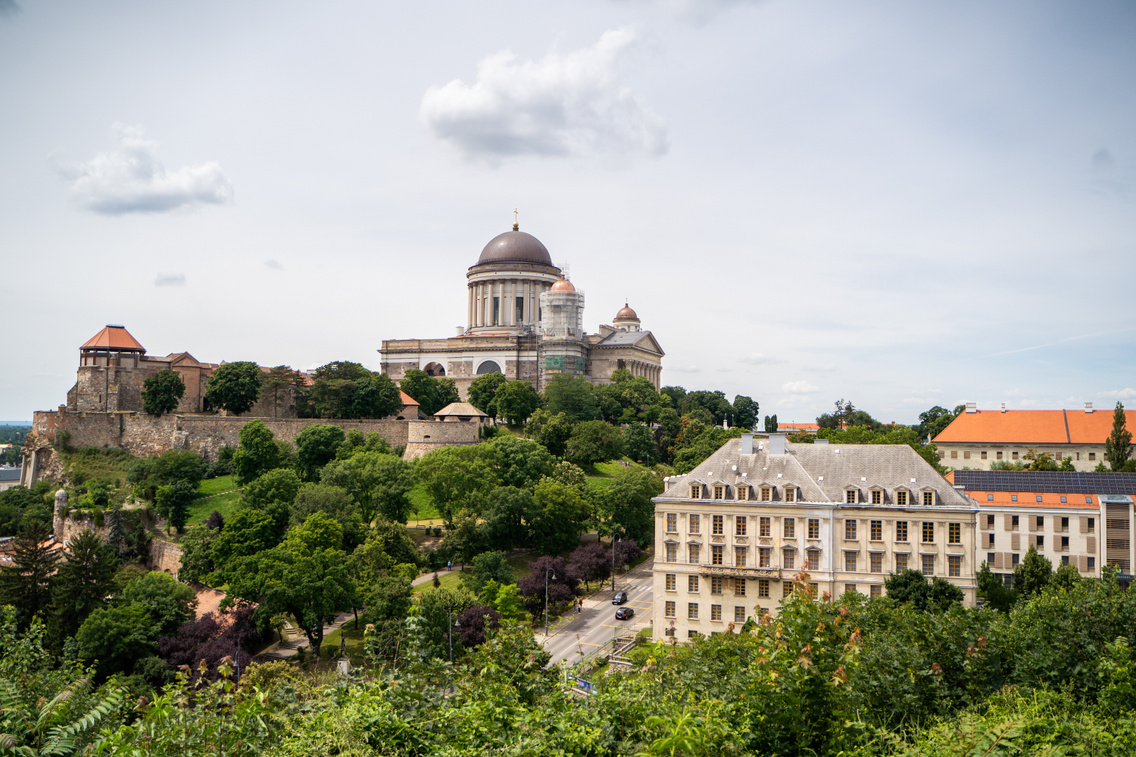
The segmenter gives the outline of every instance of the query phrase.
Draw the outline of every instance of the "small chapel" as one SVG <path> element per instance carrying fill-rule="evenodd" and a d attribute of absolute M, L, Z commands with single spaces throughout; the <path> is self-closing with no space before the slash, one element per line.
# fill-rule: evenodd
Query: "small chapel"
<path fill-rule="evenodd" d="M 479 376 L 499 371 L 509 380 L 528 380 L 540 392 L 556 374 L 580 375 L 595 384 L 609 383 L 613 371 L 622 368 L 660 387 L 662 350 L 652 333 L 643 329 L 637 313 L 627 303 L 617 311 L 610 325 L 600 325 L 598 334 L 585 333 L 583 326 L 584 296 L 554 263 L 545 245 L 514 222 L 512 229 L 495 237 L 485 245 L 476 263 L 467 270 L 467 325 L 450 338 L 384 340 L 380 351 L 382 371 L 397 382 L 411 369 L 420 369 L 433 376 L 453 378 L 463 398 L 467 398 L 469 384 Z"/>

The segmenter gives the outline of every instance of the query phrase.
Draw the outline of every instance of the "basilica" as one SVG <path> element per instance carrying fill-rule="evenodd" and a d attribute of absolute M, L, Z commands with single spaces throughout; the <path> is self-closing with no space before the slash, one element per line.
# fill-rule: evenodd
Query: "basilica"
<path fill-rule="evenodd" d="M 607 383 L 615 370 L 623 368 L 660 386 L 662 350 L 652 333 L 642 329 L 637 313 L 625 303 L 609 325 L 600 325 L 598 334 L 586 334 L 583 328 L 584 296 L 553 262 L 548 250 L 536 237 L 521 231 L 516 221 L 511 229 L 490 240 L 466 275 L 468 292 L 467 325 L 450 338 L 384 340 L 380 350 L 382 371 L 398 382 L 408 369 L 422 369 L 431 376 L 453 378 L 463 398 L 467 396 L 469 384 L 479 376 L 500 371 L 508 380 L 527 380 L 541 391 L 556 374 L 579 375 L 596 384 Z"/>

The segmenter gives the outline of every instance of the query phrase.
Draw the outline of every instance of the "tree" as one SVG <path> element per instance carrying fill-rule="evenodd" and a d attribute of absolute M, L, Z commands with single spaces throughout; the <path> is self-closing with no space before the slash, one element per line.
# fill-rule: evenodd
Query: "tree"
<path fill-rule="evenodd" d="M 554 608 L 572 600 L 578 591 L 579 579 L 569 570 L 565 561 L 560 557 L 543 556 L 530 564 L 531 573 L 517 582 L 518 593 L 524 598 L 524 605 L 534 619 L 541 617 L 545 606 L 546 588 L 549 608 Z"/>
<path fill-rule="evenodd" d="M 389 520 L 406 524 L 412 509 L 409 495 L 415 483 L 415 471 L 410 464 L 395 455 L 374 451 L 360 451 L 348 459 L 332 461 L 324 468 L 320 478 L 322 483 L 341 487 L 350 493 L 358 507 L 364 524 L 368 524 L 380 515 Z"/>
<path fill-rule="evenodd" d="M 778 424 L 777 415 L 775 414 L 771 416 L 765 416 L 764 421 L 764 431 L 767 433 L 776 433 L 778 429 Z"/>
<path fill-rule="evenodd" d="M 196 592 L 187 585 L 179 582 L 170 575 L 160 571 L 152 571 L 131 581 L 124 589 L 123 595 L 125 602 L 136 604 L 146 610 L 156 630 L 155 637 L 174 633 L 183 624 L 194 618 L 197 605 Z"/>
<path fill-rule="evenodd" d="M 238 484 L 247 484 L 268 471 L 280 467 L 282 460 L 280 449 L 272 432 L 261 420 L 257 419 L 245 424 L 239 432 L 239 445 L 233 456 L 233 464 L 235 477 Z"/>
<path fill-rule="evenodd" d="M 1126 415 L 1122 403 L 1117 402 L 1114 412 L 1113 426 L 1110 434 L 1105 443 L 1105 457 L 1112 471 L 1124 471 L 1128 469 L 1132 448 L 1132 433 L 1126 429 Z"/>
<path fill-rule="evenodd" d="M 1015 590 L 1007 587 L 1001 577 L 994 575 L 984 560 L 977 576 L 977 588 L 978 596 L 984 599 L 985 605 L 1002 613 L 1008 613 L 1012 607 L 1016 598 Z"/>
<path fill-rule="evenodd" d="M 577 423 L 568 442 L 567 457 L 573 462 L 585 469 L 594 467 L 594 463 L 620 458 L 623 453 L 623 439 L 621 431 L 608 423 L 598 420 L 594 421 L 584 421 Z"/>
<path fill-rule="evenodd" d="M 471 650 L 484 644 L 491 631 L 495 631 L 500 628 L 501 614 L 493 608 L 484 604 L 477 604 L 464 609 L 458 617 L 460 625 L 460 641 L 463 649 Z"/>
<path fill-rule="evenodd" d="M 539 481 L 552 473 L 555 460 L 546 448 L 534 441 L 509 435 L 501 435 L 478 447 L 481 458 L 490 468 L 503 485 L 530 489 Z"/>
<path fill-rule="evenodd" d="M 10 605 L 16 608 L 21 626 L 26 627 L 33 617 L 47 607 L 50 600 L 52 581 L 59 555 L 51 549 L 51 531 L 45 523 L 33 521 L 23 528 L 15 541 L 11 563 L 0 567 L 0 605 Z"/>
<path fill-rule="evenodd" d="M 349 553 L 366 538 L 364 525 L 358 507 L 349 493 L 342 487 L 319 483 L 305 483 L 300 488 L 291 507 L 291 523 L 298 525 L 304 523 L 312 514 L 321 513 L 327 515 L 342 526 L 343 538 L 341 544 L 337 545 Z"/>
<path fill-rule="evenodd" d="M 528 525 L 534 546 L 544 555 L 554 555 L 574 547 L 579 541 L 579 537 L 589 516 L 589 507 L 575 488 L 550 479 L 545 479 L 536 486 L 533 493 L 535 508 Z"/>
<path fill-rule="evenodd" d="M 278 468 L 266 472 L 248 484 L 241 494 L 241 503 L 243 507 L 262 511 L 271 517 L 278 540 L 282 537 L 291 518 L 292 506 L 301 487 L 301 480 L 294 470 L 283 468 Z"/>
<path fill-rule="evenodd" d="M 494 488 L 489 495 L 482 513 L 481 531 L 486 542 L 497 547 L 507 549 L 520 546 L 528 542 L 528 530 L 526 524 L 534 509 L 534 501 L 530 490 L 509 486 Z"/>
<path fill-rule="evenodd" d="M 224 410 L 234 415 L 241 415 L 252 408 L 260 395 L 262 376 L 262 370 L 253 362 L 239 361 L 221 365 L 208 379 L 204 399 L 210 406 Z"/>
<path fill-rule="evenodd" d="M 66 638 L 75 634 L 85 618 L 94 610 L 105 605 L 106 598 L 114 592 L 114 577 L 119 565 L 118 553 L 112 546 L 103 544 L 98 536 L 88 528 L 72 539 L 65 549 L 63 559 L 59 565 L 52 585 L 51 620 L 53 635 L 60 647 Z"/>
<path fill-rule="evenodd" d="M 613 549 L 599 542 L 590 542 L 576 548 L 569 557 L 568 568 L 576 578 L 584 582 L 590 593 L 590 582 L 600 582 L 610 576 L 614 557 Z"/>
<path fill-rule="evenodd" d="M 495 473 L 484 460 L 476 446 L 460 446 L 433 450 L 419 460 L 416 467 L 417 478 L 432 498 L 436 507 L 448 526 L 452 526 L 454 515 L 463 509 L 480 514 L 488 493 L 498 484 Z"/>
<path fill-rule="evenodd" d="M 178 403 L 185 391 L 185 383 L 177 372 L 170 369 L 164 369 L 144 379 L 142 395 L 144 412 L 154 416 L 160 416 L 177 408 Z"/>
<path fill-rule="evenodd" d="M 658 459 L 657 451 L 653 434 L 649 428 L 641 423 L 636 422 L 628 425 L 623 431 L 623 446 L 627 456 L 636 461 L 648 465 L 653 465 Z"/>
<path fill-rule="evenodd" d="M 365 541 L 351 553 L 351 561 L 354 574 L 361 585 L 368 585 L 397 566 L 408 564 L 414 566 L 416 555 L 416 545 L 407 533 L 406 529 L 394 523 L 380 521 L 370 531 Z"/>
<path fill-rule="evenodd" d="M 496 412 L 496 416 L 505 420 L 508 424 L 516 426 L 524 424 L 539 406 L 539 396 L 532 384 L 527 381 L 506 381 L 497 388 L 493 402 Z"/>
<path fill-rule="evenodd" d="M 933 439 L 943 431 L 957 416 L 960 410 L 965 410 L 965 406 L 961 406 L 953 412 L 937 405 L 919 415 L 920 422 L 915 428 L 921 440 Z"/>
<path fill-rule="evenodd" d="M 756 426 L 760 407 L 758 402 L 747 396 L 741 395 L 736 395 L 733 402 L 733 425 L 751 432 Z"/>
<path fill-rule="evenodd" d="M 277 417 L 282 409 L 288 410 L 296 407 L 297 388 L 302 385 L 302 375 L 284 364 L 272 368 L 262 376 L 260 398 L 272 407 L 273 417 Z"/>
<path fill-rule="evenodd" d="M 456 393 L 456 387 L 451 379 L 445 384 L 419 369 L 407 369 L 398 387 L 409 396 L 418 402 L 421 411 L 428 416 L 432 416 L 452 401 L 457 401 L 452 398 L 451 386 Z"/>
<path fill-rule="evenodd" d="M 654 503 L 651 499 L 664 491 L 662 480 L 652 472 L 641 469 L 629 469 L 621 473 L 605 487 L 597 491 L 593 497 L 596 518 L 606 533 L 621 534 L 645 547 L 653 541 L 654 531 Z"/>
<path fill-rule="evenodd" d="M 108 721 L 115 723 L 128 693 L 119 685 L 111 683 L 92 693 L 89 680 L 85 678 L 73 678 L 53 698 L 41 697 L 32 704 L 21 702 L 15 691 L 14 682 L 5 679 L 0 684 L 0 746 L 7 754 L 61 757 L 86 753 L 92 734 Z"/>
<path fill-rule="evenodd" d="M 75 638 L 80 659 L 95 663 L 100 676 L 105 677 L 115 673 L 129 673 L 138 661 L 155 654 L 157 649 L 158 628 L 145 608 L 139 604 L 131 603 L 123 605 L 95 609 L 85 620 L 76 634 Z"/>
<path fill-rule="evenodd" d="M 1013 586 L 1019 597 L 1028 598 L 1038 595 L 1049 583 L 1053 577 L 1052 564 L 1048 559 L 1038 553 L 1035 546 L 1031 545 L 1020 563 L 1014 568 L 1013 579 Z"/>
<path fill-rule="evenodd" d="M 471 382 L 468 392 L 468 400 L 473 406 L 492 417 L 496 417 L 497 408 L 494 401 L 498 388 L 506 382 L 505 376 L 499 372 L 492 372 L 478 377 Z"/>
<path fill-rule="evenodd" d="M 568 440 L 572 434 L 573 426 L 566 414 L 562 412 L 554 415 L 541 407 L 533 413 L 525 429 L 526 435 L 545 447 L 552 455 L 563 456 L 566 452 Z"/>
<path fill-rule="evenodd" d="M 919 611 L 944 612 L 955 604 L 961 604 L 964 597 L 962 591 L 946 580 L 937 577 L 929 583 L 926 577 L 919 570 L 909 569 L 897 574 L 891 574 L 885 581 L 885 588 L 889 599 L 899 604 L 909 603 Z"/>
<path fill-rule="evenodd" d="M 566 373 L 555 375 L 545 388 L 543 406 L 552 416 L 563 412 L 571 424 L 598 418 L 598 410 L 595 393 L 592 384 L 583 377 Z"/>
<path fill-rule="evenodd" d="M 394 415 L 402 406 L 401 396 L 397 387 L 386 374 L 374 373 L 357 363 L 336 361 L 317 368 L 313 375 L 313 381 L 309 394 L 312 410 L 318 418 L 384 418 Z"/>
<path fill-rule="evenodd" d="M 281 534 L 272 516 L 266 512 L 252 508 L 242 508 L 235 513 L 227 520 L 224 530 L 212 541 L 211 560 L 216 570 L 223 577 L 227 577 L 237 570 L 240 558 L 251 556 L 275 546 L 281 541 Z"/>
<path fill-rule="evenodd" d="M 344 431 L 335 425 L 317 424 L 303 429 L 295 436 L 296 456 L 304 481 L 318 481 L 320 470 L 336 457 L 338 449 L 345 440 Z"/>
<path fill-rule="evenodd" d="M 158 487 L 155 497 L 155 503 L 159 514 L 167 519 L 169 523 L 178 533 L 182 532 L 188 520 L 190 507 L 196 495 L 196 489 L 186 481 L 181 480 L 171 484 Z"/>
<path fill-rule="evenodd" d="M 476 555 L 472 560 L 472 574 L 468 580 L 468 584 L 471 591 L 480 596 L 485 585 L 491 580 L 495 581 L 500 585 L 506 585 L 515 582 L 513 569 L 507 560 L 507 556 L 504 552 L 496 551 L 489 551 Z"/>

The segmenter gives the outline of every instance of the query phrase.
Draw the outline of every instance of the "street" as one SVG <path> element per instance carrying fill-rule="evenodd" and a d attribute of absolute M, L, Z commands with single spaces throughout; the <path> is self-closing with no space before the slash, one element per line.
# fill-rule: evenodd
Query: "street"
<path fill-rule="evenodd" d="M 570 610 L 572 617 L 565 615 L 559 624 L 552 627 L 550 637 L 545 640 L 545 647 L 552 656 L 550 665 L 559 664 L 571 665 L 597 652 L 600 647 L 610 643 L 615 635 L 632 635 L 651 624 L 653 589 L 651 572 L 654 560 L 648 560 L 616 580 L 617 591 L 627 591 L 628 601 L 622 605 L 610 604 L 614 593 L 609 579 L 605 588 L 585 597 L 583 611 L 578 614 Z M 633 608 L 636 616 L 626 621 L 615 620 L 615 612 L 620 606 Z"/>

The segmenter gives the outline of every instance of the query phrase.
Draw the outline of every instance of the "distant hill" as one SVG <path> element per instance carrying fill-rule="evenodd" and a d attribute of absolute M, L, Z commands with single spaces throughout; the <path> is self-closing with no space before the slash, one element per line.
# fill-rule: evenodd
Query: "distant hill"
<path fill-rule="evenodd" d="M 0 421 L 0 426 L 8 426 L 31 427 L 33 422 L 19 420 L 20 421 Z"/>

